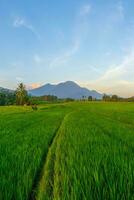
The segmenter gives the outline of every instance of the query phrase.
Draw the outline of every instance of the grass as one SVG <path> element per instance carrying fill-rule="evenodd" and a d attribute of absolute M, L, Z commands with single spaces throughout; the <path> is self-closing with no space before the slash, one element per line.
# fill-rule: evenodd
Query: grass
<path fill-rule="evenodd" d="M 65 113 L 65 109 L 50 108 L 46 110 L 40 110 L 34 113 L 31 108 L 23 107 L 25 108 L 13 107 L 2 107 L 0 110 L 0 178 L 1 176 L 0 183 L 0 199 L 8 200 L 13 199 L 22 199 L 20 200 L 28 199 L 34 182 L 36 182 L 38 171 L 40 171 L 41 162 L 45 162 L 45 157 L 52 140 L 55 135 L 56 131 L 60 124 Z"/>
<path fill-rule="evenodd" d="M 134 158 L 133 160 L 134 154 L 134 104 L 120 104 L 114 103 L 106 104 L 85 104 L 81 104 L 76 110 L 68 115 L 63 122 L 56 139 L 50 150 L 44 170 L 44 175 L 40 183 L 38 191 L 37 199 L 42 200 L 42 199 L 67 200 L 79 200 L 83 199 L 88 200 L 106 200 L 125 199 L 129 200 L 134 199 Z"/>
<path fill-rule="evenodd" d="M 41 106 L 37 112 L 33 112 L 30 108 L 4 107 L 0 107 L 0 153 L 0 182 L 0 199 L 8 200 L 13 199 L 21 200 L 31 198 L 33 194 L 37 200 L 116 200 L 120 199 L 125 200 L 134 200 L 134 109 L 134 103 L 113 103 L 93 102 L 89 103 L 85 102 L 74 102 L 69 103 Z"/>

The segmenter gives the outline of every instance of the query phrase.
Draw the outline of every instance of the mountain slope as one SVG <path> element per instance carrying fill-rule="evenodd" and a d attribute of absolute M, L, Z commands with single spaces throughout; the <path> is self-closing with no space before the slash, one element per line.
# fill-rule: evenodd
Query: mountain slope
<path fill-rule="evenodd" d="M 9 93 L 13 93 L 14 91 L 9 89 L 0 87 L 0 93 L 5 93 L 5 94 Z"/>
<path fill-rule="evenodd" d="M 94 98 L 100 99 L 102 98 L 102 94 L 101 94 L 96 91 L 92 90 L 88 90 L 87 88 L 83 88 L 79 86 L 79 85 L 74 82 L 70 81 L 66 81 L 68 82 L 60 83 L 56 85 L 47 84 L 43 86 L 29 91 L 29 95 L 30 94 L 33 96 L 37 96 L 50 95 L 54 95 L 58 97 L 59 98 L 70 98 L 79 99 L 83 97 L 81 96 L 87 96 L 85 97 L 92 96 Z"/>

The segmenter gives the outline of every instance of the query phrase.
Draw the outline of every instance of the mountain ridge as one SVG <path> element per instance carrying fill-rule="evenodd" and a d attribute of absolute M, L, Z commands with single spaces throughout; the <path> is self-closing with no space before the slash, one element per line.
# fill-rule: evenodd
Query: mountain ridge
<path fill-rule="evenodd" d="M 10 89 L 6 88 L 0 87 L 0 92 L 2 93 L 6 93 L 4 94 L 9 93 L 13 93 L 14 91 Z"/>
<path fill-rule="evenodd" d="M 62 82 L 58 84 L 52 84 L 48 83 L 42 86 L 28 91 L 29 94 L 33 96 L 53 95 L 57 96 L 57 97 L 62 99 L 66 98 L 81 99 L 84 95 L 87 99 L 88 96 L 92 96 L 94 98 L 98 99 L 102 99 L 103 94 L 100 93 L 94 90 L 90 90 L 84 87 L 81 87 L 76 83 L 72 81 L 65 81 L 67 82 Z"/>

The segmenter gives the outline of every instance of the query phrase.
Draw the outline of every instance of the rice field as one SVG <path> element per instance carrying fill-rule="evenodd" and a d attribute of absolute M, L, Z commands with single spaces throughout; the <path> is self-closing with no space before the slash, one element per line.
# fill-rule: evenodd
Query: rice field
<path fill-rule="evenodd" d="M 30 107 L 0 107 L 0 195 L 0 199 L 5 200 L 15 199 L 20 200 L 26 199 L 49 200 L 134 200 L 134 103 L 128 103 L 77 102 L 56 105 L 49 105 L 41 106 L 37 112 L 32 111 Z"/>

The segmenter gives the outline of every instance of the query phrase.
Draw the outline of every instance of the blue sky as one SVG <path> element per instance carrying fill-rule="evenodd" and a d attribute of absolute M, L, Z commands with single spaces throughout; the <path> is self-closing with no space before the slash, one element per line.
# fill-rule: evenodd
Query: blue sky
<path fill-rule="evenodd" d="M 134 2 L 130 0 L 64 0 L 0 0 L 0 86 L 4 87 L 13 88 L 21 81 L 25 83 L 29 87 L 36 87 L 47 82 L 56 83 L 63 81 L 72 80 L 91 89 L 95 89 L 101 92 L 114 93 L 124 96 L 130 96 L 134 95 L 134 12 Z"/>

